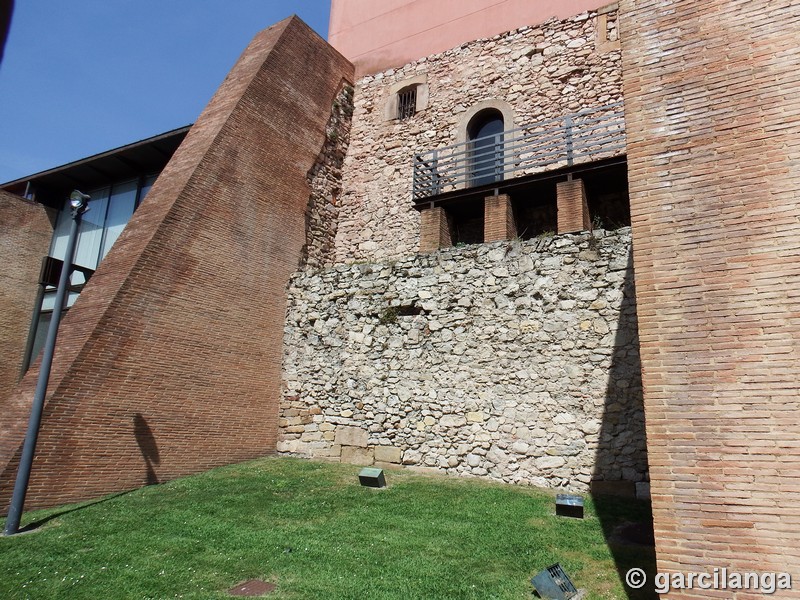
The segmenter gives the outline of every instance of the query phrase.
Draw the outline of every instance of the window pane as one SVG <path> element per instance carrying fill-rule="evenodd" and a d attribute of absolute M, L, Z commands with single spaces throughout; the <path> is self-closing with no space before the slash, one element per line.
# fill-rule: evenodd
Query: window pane
<path fill-rule="evenodd" d="M 133 181 L 122 183 L 113 186 L 106 219 L 106 230 L 101 252 L 100 259 L 104 258 L 130 219 L 134 211 L 138 181 L 134 180 Z"/>
<path fill-rule="evenodd" d="M 59 213 L 51 245 L 50 256 L 58 259 L 63 260 L 71 224 L 71 212 L 68 201 L 65 206 Z"/>
<path fill-rule="evenodd" d="M 92 198 L 89 205 L 89 209 L 82 215 L 74 259 L 75 264 L 93 269 L 97 266 L 100 247 L 108 201 L 108 187 L 97 190 L 93 190 L 90 194 Z M 67 243 L 72 222 L 72 211 L 68 199 L 64 199 L 64 206 L 59 214 L 51 245 L 50 256 L 63 261 L 65 257 Z M 85 283 L 82 273 L 74 272 L 70 281 L 74 285 L 79 285 Z"/>
<path fill-rule="evenodd" d="M 49 325 L 51 321 L 52 313 L 40 313 L 35 334 L 31 357 L 31 363 L 34 362 L 44 345 L 48 331 Z"/>
<path fill-rule="evenodd" d="M 55 306 L 55 301 L 56 291 L 52 288 L 50 288 L 51 291 L 46 292 L 43 297 L 42 307 L 41 311 L 52 311 Z M 78 292 L 68 292 L 66 307 L 68 308 L 72 306 L 78 298 L 79 294 Z"/>
<path fill-rule="evenodd" d="M 139 202 L 142 202 L 157 178 L 157 175 L 153 175 L 146 178 L 145 179 L 141 189 Z"/>
<path fill-rule="evenodd" d="M 104 224 L 108 205 L 109 188 L 104 188 L 90 192 L 92 199 L 89 204 L 89 208 L 82 217 L 74 263 L 88 268 L 95 269 L 99 261 L 99 254 L 102 242 Z M 74 285 L 81 281 L 73 280 Z M 82 280 L 82 275 L 77 277 Z"/>

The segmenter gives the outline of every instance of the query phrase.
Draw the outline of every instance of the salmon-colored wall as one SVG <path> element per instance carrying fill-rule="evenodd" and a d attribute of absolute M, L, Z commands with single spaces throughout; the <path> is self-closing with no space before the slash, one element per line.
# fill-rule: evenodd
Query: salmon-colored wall
<path fill-rule="evenodd" d="M 357 77 L 405 64 L 419 58 L 447 50 L 465 42 L 491 36 L 527 25 L 536 25 L 552 17 L 562 19 L 609 4 L 607 0 L 382 0 L 332 0 L 329 29 L 329 42 L 355 65 Z"/>

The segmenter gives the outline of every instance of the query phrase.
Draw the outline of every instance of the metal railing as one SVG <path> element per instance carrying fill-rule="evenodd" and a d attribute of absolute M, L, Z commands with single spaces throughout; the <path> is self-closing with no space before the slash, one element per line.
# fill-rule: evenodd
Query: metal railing
<path fill-rule="evenodd" d="M 466 189 L 538 172 L 551 168 L 567 167 L 576 164 L 611 157 L 625 152 L 626 143 L 623 107 L 621 102 L 600 107 L 587 109 L 560 117 L 523 126 L 513 130 L 417 154 L 413 157 L 413 199 L 418 200 L 461 189 Z"/>

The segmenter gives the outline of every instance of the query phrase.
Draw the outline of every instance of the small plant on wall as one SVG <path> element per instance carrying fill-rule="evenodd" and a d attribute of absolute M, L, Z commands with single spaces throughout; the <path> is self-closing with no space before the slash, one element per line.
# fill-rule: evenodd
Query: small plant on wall
<path fill-rule="evenodd" d="M 382 325 L 387 325 L 396 323 L 399 313 L 399 307 L 394 306 L 390 306 L 385 309 L 380 315 L 379 320 Z"/>

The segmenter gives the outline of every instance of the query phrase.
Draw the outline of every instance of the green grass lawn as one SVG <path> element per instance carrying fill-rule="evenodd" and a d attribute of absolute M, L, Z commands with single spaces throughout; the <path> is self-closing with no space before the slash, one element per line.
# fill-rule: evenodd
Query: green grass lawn
<path fill-rule="evenodd" d="M 587 500 L 586 520 L 555 517 L 553 492 L 465 479 L 428 476 L 408 471 L 387 471 L 388 488 L 379 490 L 358 486 L 358 467 L 270 457 L 79 505 L 26 513 L 22 524 L 43 523 L 34 532 L 0 539 L 0 599 L 200 599 L 231 598 L 224 591 L 242 581 L 257 577 L 278 585 L 269 599 L 533 599 L 532 576 L 548 565 L 559 561 L 577 587 L 589 589 L 589 598 L 628 598 L 616 569 L 632 566 L 650 568 L 653 558 L 650 547 L 609 547 L 603 534 L 619 522 L 648 520 L 649 504 L 630 500 L 611 499 L 598 506 Z"/>

